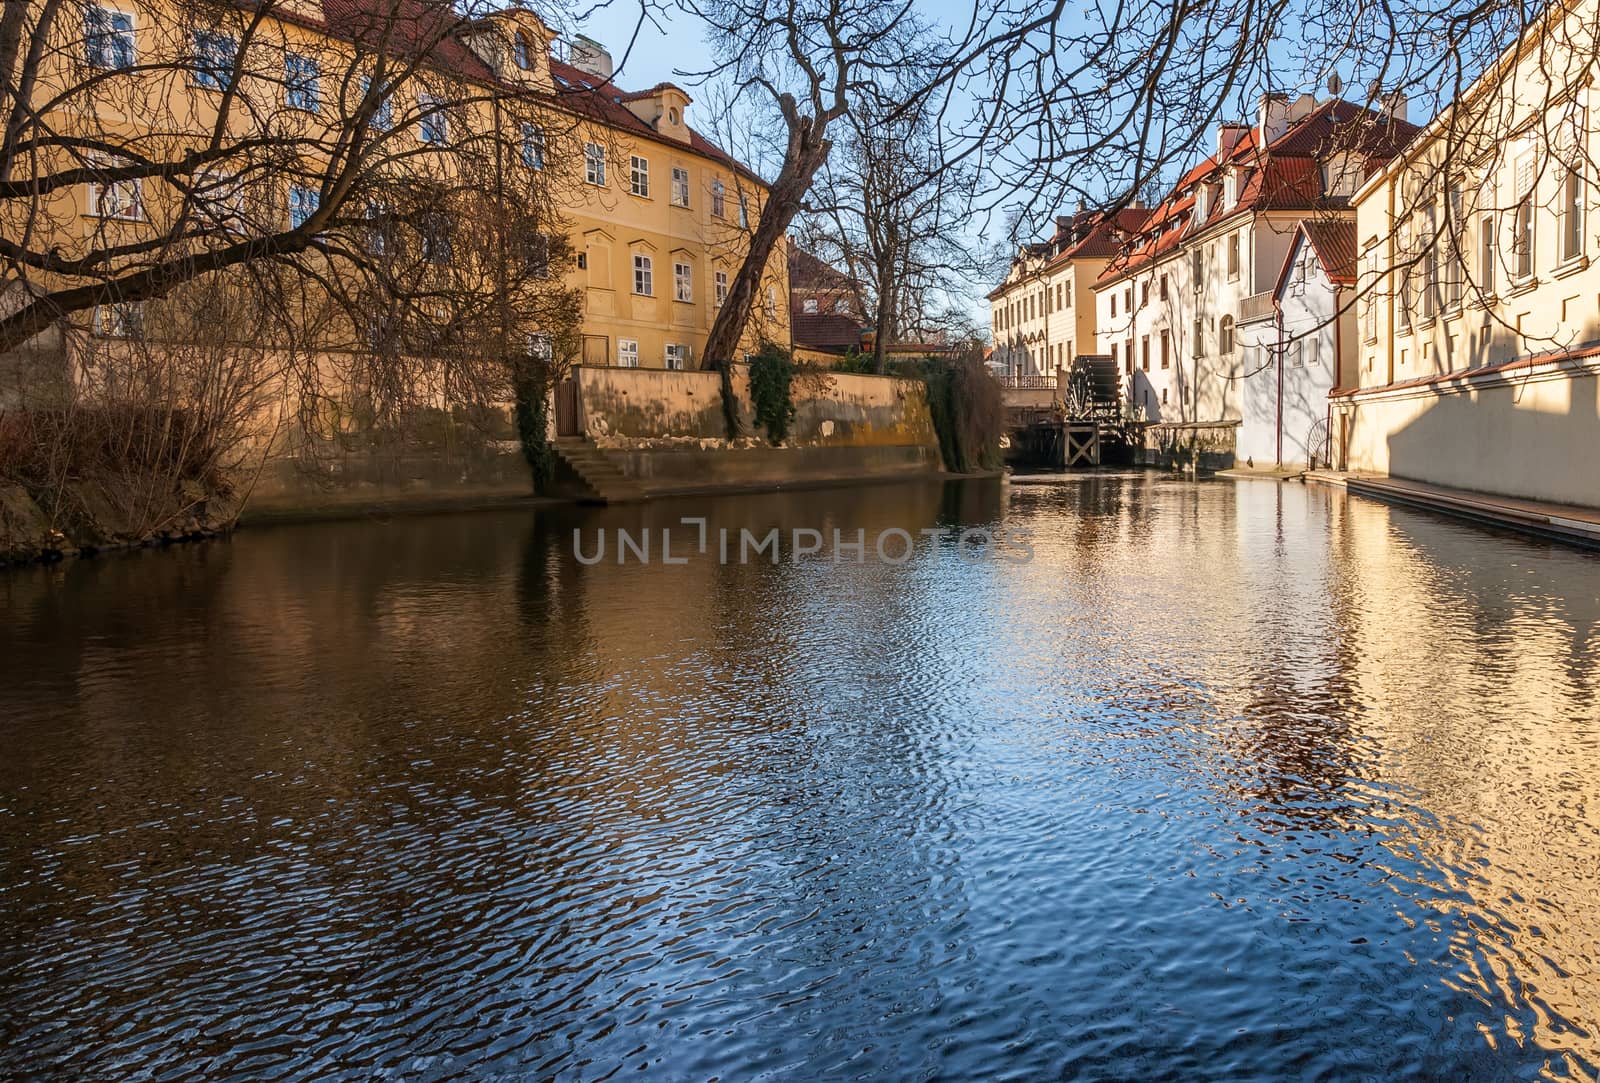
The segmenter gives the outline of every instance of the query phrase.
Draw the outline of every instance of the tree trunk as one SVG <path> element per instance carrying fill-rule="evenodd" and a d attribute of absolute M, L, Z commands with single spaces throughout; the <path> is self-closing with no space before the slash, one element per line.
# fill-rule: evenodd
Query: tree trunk
<path fill-rule="evenodd" d="M 790 147 L 797 152 L 786 155 L 784 166 L 770 188 L 768 198 L 749 240 L 749 248 L 709 333 L 704 354 L 706 367 L 723 367 L 732 363 L 753 309 L 768 262 L 780 238 L 785 236 L 829 150 L 829 141 L 815 139 L 813 122 L 806 117 L 796 131 L 792 129 Z"/>

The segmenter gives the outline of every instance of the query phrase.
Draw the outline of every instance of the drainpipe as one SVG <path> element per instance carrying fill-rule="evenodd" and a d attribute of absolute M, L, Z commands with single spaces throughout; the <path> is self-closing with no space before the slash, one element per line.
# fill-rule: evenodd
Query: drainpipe
<path fill-rule="evenodd" d="M 1276 448 L 1277 464 L 1281 468 L 1283 461 L 1283 427 L 1284 367 L 1283 363 L 1285 350 L 1283 320 L 1281 301 L 1275 296 L 1273 300 L 1277 344 L 1276 349 L 1277 386 L 1276 429 Z"/>
<path fill-rule="evenodd" d="M 1335 347 L 1334 366 L 1334 387 L 1343 386 L 1342 318 L 1343 309 L 1342 296 L 1345 288 L 1335 285 L 1334 330 L 1334 343 Z M 1332 436 L 1332 403 L 1331 398 L 1327 401 L 1325 429 L 1325 457 L 1328 461 L 1327 465 L 1330 470 L 1334 468 L 1331 452 L 1333 443 Z"/>

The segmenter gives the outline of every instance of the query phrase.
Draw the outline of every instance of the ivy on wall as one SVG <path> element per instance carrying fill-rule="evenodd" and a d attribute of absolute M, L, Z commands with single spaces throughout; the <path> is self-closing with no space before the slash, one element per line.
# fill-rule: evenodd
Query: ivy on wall
<path fill-rule="evenodd" d="M 749 367 L 749 382 L 754 422 L 765 429 L 770 443 L 780 445 L 785 439 L 796 412 L 792 397 L 792 383 L 795 371 L 794 361 L 787 351 L 773 344 L 766 344 L 751 360 Z"/>

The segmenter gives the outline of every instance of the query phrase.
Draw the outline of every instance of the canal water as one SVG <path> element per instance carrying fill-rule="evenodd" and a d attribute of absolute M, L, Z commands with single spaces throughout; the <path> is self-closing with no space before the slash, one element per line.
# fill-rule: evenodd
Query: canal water
<path fill-rule="evenodd" d="M 1015 484 L 970 482 L 705 499 L 628 508 L 490 512 L 253 530 L 221 542 L 0 574 L 0 1077 L 75 1079 L 1441 1079 L 1595 1078 L 1600 1061 L 1600 558 L 1300 485 L 1104 476 Z M 784 531 L 781 563 L 715 559 L 721 528 Z M 615 561 L 615 530 L 674 529 L 675 564 Z M 911 560 L 878 561 L 871 540 L 897 527 L 916 542 Z M 823 531 L 824 553 L 791 561 L 793 530 Z M 575 527 L 589 556 L 603 529 L 612 548 L 593 566 L 573 558 Z M 684 516 L 707 519 L 708 553 L 691 546 Z M 828 549 L 866 530 L 868 560 Z"/>

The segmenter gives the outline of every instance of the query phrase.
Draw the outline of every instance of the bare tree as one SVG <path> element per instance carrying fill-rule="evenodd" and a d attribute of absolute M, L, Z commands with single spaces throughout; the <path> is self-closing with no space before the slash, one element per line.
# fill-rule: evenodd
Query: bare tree
<path fill-rule="evenodd" d="M 503 407 L 576 353 L 577 304 L 562 278 L 572 259 L 561 211 L 565 172 L 543 168 L 546 156 L 568 160 L 579 118 L 562 104 L 542 64 L 548 42 L 533 18 L 431 0 L 372 0 L 335 25 L 320 24 L 316 9 L 286 0 L 223 8 L 193 0 L 109 4 L 9 3 L 0 17 L 0 102 L 7 123 L 0 147 L 0 350 L 36 363 L 7 371 L 31 377 L 55 364 L 54 400 L 28 402 L 13 389 L 0 403 L 27 427 L 55 426 L 66 472 L 93 471 L 82 433 L 124 420 L 141 440 L 155 431 L 207 453 L 130 456 L 215 473 L 248 432 L 258 451 L 280 431 L 272 416 L 295 412 L 299 449 L 312 450 L 355 425 L 392 428 L 420 411 L 487 424 Z M 153 426 L 131 420 L 157 409 L 184 423 Z M 12 473 L 37 473 L 37 463 L 0 463 Z"/>
<path fill-rule="evenodd" d="M 889 344 L 926 340 L 952 330 L 951 321 L 958 318 L 950 299 L 979 274 L 982 263 L 965 237 L 967 203 L 975 181 L 969 166 L 946 167 L 944 139 L 926 112 L 900 108 L 898 103 L 924 95 L 926 82 L 916 82 L 904 97 L 890 84 L 856 92 L 857 102 L 844 126 L 845 135 L 828 160 L 810 200 L 803 235 L 813 251 L 847 268 L 861 308 L 876 328 L 872 358 L 873 370 L 882 373 Z"/>
<path fill-rule="evenodd" d="M 748 324 L 769 259 L 794 220 L 831 149 L 835 124 L 850 111 L 853 91 L 873 85 L 905 61 L 905 47 L 917 28 L 909 1 L 886 6 L 865 0 L 790 0 L 776 5 L 750 0 L 683 0 L 684 7 L 704 20 L 719 63 L 714 72 L 696 73 L 703 79 L 716 74 L 733 88 L 736 103 L 772 117 L 783 137 L 778 168 L 750 231 L 745 255 L 708 336 L 706 358 L 713 363 L 730 362 Z"/>

